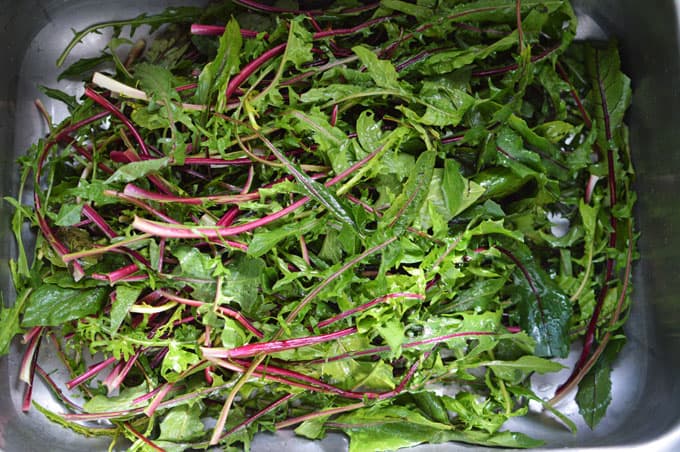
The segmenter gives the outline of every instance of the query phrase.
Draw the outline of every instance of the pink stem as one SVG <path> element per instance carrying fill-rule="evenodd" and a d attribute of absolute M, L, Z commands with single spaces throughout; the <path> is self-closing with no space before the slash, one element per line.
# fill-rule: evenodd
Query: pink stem
<path fill-rule="evenodd" d="M 252 323 L 239 312 L 223 306 L 219 306 L 218 309 L 221 313 L 237 321 L 238 322 L 254 335 L 259 338 L 263 338 L 264 334 L 251 324 Z M 166 291 L 161 290 L 159 293 L 168 300 L 175 301 L 179 303 L 194 307 L 200 307 L 208 303 L 196 300 L 184 298 Z"/>
<path fill-rule="evenodd" d="M 424 300 L 426 297 L 420 294 L 403 292 L 398 292 L 378 297 L 371 301 L 351 309 L 345 311 L 335 316 L 322 321 L 317 324 L 317 328 L 323 328 L 329 325 L 352 315 L 358 312 L 361 312 L 389 299 L 400 298 L 415 299 Z"/>
<path fill-rule="evenodd" d="M 446 335 L 429 338 L 402 344 L 402 349 L 412 348 L 424 345 L 440 343 L 457 337 L 480 336 L 492 336 L 498 334 L 493 332 L 486 332 L 481 331 L 477 332 L 463 332 L 453 333 Z M 381 346 L 363 350 L 346 352 L 342 354 L 330 357 L 305 361 L 310 364 L 320 364 L 361 356 L 374 355 L 388 351 L 392 348 L 388 346 Z"/>
<path fill-rule="evenodd" d="M 290 205 L 274 213 L 247 223 L 232 227 L 210 228 L 204 228 L 192 226 L 190 228 L 181 226 L 150 221 L 139 217 L 135 217 L 132 224 L 133 228 L 161 237 L 174 238 L 206 238 L 210 239 L 221 238 L 226 236 L 235 235 L 252 230 L 270 223 L 289 214 L 305 204 L 310 199 L 307 197 L 302 197 L 297 201 Z M 324 185 L 329 187 L 339 182 L 367 163 L 380 153 L 382 145 L 362 159 L 329 180 Z"/>
<path fill-rule="evenodd" d="M 268 375 L 279 376 L 298 380 L 309 384 L 325 392 L 334 393 L 346 398 L 357 399 L 361 399 L 365 397 L 370 398 L 378 398 L 380 394 L 372 392 L 360 392 L 344 390 L 336 386 L 328 384 L 318 379 L 291 370 L 270 365 L 264 365 L 260 364 L 256 368 L 266 379 Z M 250 361 L 237 359 L 233 361 L 242 366 L 244 370 L 249 368 L 252 363 Z"/>
<path fill-rule="evenodd" d="M 292 393 L 284 396 L 261 410 L 252 416 L 246 419 L 236 426 L 227 432 L 225 436 L 230 435 L 246 427 L 251 424 L 259 418 L 283 404 L 297 395 Z"/>
<path fill-rule="evenodd" d="M 281 8 L 272 6 L 252 0 L 234 0 L 234 3 L 239 4 L 247 8 L 263 12 L 281 14 L 279 13 L 298 14 L 313 14 L 315 15 L 323 12 L 323 10 L 311 10 L 307 11 L 292 9 Z"/>
<path fill-rule="evenodd" d="M 345 329 L 330 333 L 313 336 L 265 342 L 253 343 L 230 349 L 201 347 L 203 355 L 207 358 L 226 358 L 230 359 L 251 357 L 263 353 L 270 354 L 293 349 L 301 347 L 314 345 L 338 339 L 356 333 L 358 329 L 355 327 Z"/>
<path fill-rule="evenodd" d="M 253 73 L 266 62 L 284 52 L 287 43 L 282 43 L 268 50 L 249 63 L 233 78 L 229 82 L 226 91 L 226 97 L 228 101 L 231 98 L 237 88 Z"/>
<path fill-rule="evenodd" d="M 252 201 L 259 198 L 259 193 L 254 193 L 234 195 L 217 195 L 202 197 L 183 197 L 172 195 L 156 193 L 145 190 L 129 182 L 123 190 L 123 194 L 133 198 L 156 201 L 162 203 L 177 203 L 195 205 L 199 205 L 206 202 L 221 203 L 236 203 Z"/>
<path fill-rule="evenodd" d="M 224 26 L 209 25 L 199 24 L 192 24 L 190 28 L 190 33 L 194 35 L 209 36 L 221 36 L 225 30 Z M 242 29 L 240 30 L 242 37 L 247 38 L 256 38 L 260 32 L 252 30 Z"/>
<path fill-rule="evenodd" d="M 165 383 L 162 387 L 149 405 L 144 411 L 143 413 L 149 417 L 153 416 L 153 415 L 163 400 L 171 390 L 173 387 L 173 383 Z"/>
<path fill-rule="evenodd" d="M 83 215 L 84 215 L 97 225 L 102 232 L 109 238 L 114 238 L 118 236 L 115 232 L 99 214 L 97 211 L 88 204 L 84 204 L 82 210 Z"/>
<path fill-rule="evenodd" d="M 90 366 L 86 372 L 75 378 L 67 382 L 66 381 L 66 386 L 69 390 L 81 384 L 87 380 L 93 377 L 100 372 L 109 365 L 116 361 L 116 357 L 111 357 L 107 359 L 96 364 Z"/>
<path fill-rule="evenodd" d="M 147 157 L 151 157 L 147 146 L 139 132 L 129 119 L 114 105 L 103 96 L 89 88 L 85 88 L 85 95 L 89 97 L 105 109 L 121 120 L 139 144 L 142 156 Z M 163 192 L 170 194 L 169 190 L 166 186 L 160 179 L 153 175 L 148 175 L 147 178 Z"/>

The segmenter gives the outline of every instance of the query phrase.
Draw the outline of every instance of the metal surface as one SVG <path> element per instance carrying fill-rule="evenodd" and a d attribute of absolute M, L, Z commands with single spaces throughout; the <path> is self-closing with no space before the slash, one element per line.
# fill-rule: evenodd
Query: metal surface
<path fill-rule="evenodd" d="M 680 287 L 680 204 L 677 194 L 680 190 L 680 115 L 680 61 L 677 1 L 656 0 L 653 7 L 637 0 L 573 0 L 582 22 L 580 36 L 601 37 L 603 33 L 617 37 L 621 44 L 624 68 L 633 80 L 634 100 L 628 119 L 637 174 L 639 242 L 641 257 L 635 268 L 634 307 L 627 328 L 628 342 L 613 372 L 613 401 L 606 418 L 593 433 L 580 421 L 578 434 L 568 433 L 549 417 L 537 410 L 526 419 L 515 421 L 507 428 L 518 429 L 547 441 L 546 449 L 680 451 Z M 37 86 L 41 84 L 73 90 L 76 85 L 55 82 L 58 72 L 53 63 L 72 35 L 71 31 L 100 20 L 129 17 L 144 11 L 156 11 L 173 4 L 186 4 L 186 1 L 132 0 L 105 2 L 94 0 L 30 0 L 26 1 L 0 0 L 0 60 L 4 66 L 0 80 L 0 196 L 16 195 L 18 172 L 14 162 L 32 142 L 47 131 L 33 105 L 34 98 L 42 98 L 54 118 L 64 117 L 65 110 L 38 93 Z M 16 379 L 22 347 L 16 343 L 10 356 L 0 359 L 0 449 L 8 452 L 106 450 L 109 440 L 83 438 L 51 423 L 33 409 L 28 415 L 20 412 L 22 387 Z M 260 435 L 252 446 L 259 451 L 281 450 L 332 451 L 346 449 L 345 437 L 336 434 L 320 444 L 294 439 L 290 431 L 275 435 Z M 10 209 L 6 203 L 0 203 L 0 287 L 5 301 L 12 303 L 14 298 L 7 262 L 16 253 L 10 231 Z M 70 60 L 86 56 L 94 56 L 108 39 L 104 36 L 89 36 L 75 51 Z M 53 409 L 59 407 L 42 386 L 36 386 L 35 398 Z M 417 447 L 418 451 L 471 450 L 465 446 L 448 444 Z M 533 381 L 537 390 L 547 396 L 554 390 L 554 379 Z M 575 420 L 579 418 L 575 404 L 566 400 L 558 407 Z"/>

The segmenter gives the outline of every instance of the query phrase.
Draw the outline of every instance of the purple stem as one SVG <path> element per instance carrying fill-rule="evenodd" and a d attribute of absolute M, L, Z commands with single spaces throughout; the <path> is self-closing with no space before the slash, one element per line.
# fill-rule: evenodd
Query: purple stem
<path fill-rule="evenodd" d="M 170 224 L 151 221 L 138 217 L 134 218 L 132 226 L 136 229 L 153 234 L 160 237 L 175 238 L 205 238 L 212 239 L 235 235 L 252 230 L 270 223 L 289 214 L 305 204 L 310 199 L 307 197 L 302 197 L 297 201 L 290 205 L 274 213 L 247 223 L 232 227 L 208 228 L 179 226 L 175 224 Z M 371 153 L 342 172 L 325 182 L 324 186 L 329 187 L 339 182 L 367 163 L 380 153 L 382 145 Z"/>
<path fill-rule="evenodd" d="M 224 26 L 211 25 L 197 24 L 192 24 L 190 28 L 190 33 L 194 35 L 209 36 L 220 36 L 224 34 L 225 28 Z M 245 38 L 256 38 L 260 32 L 252 30 L 240 29 L 241 36 Z"/>
<path fill-rule="evenodd" d="M 231 206 L 226 212 L 216 223 L 217 226 L 226 227 L 230 226 L 238 216 L 240 212 L 239 208 L 235 206 Z"/>
<path fill-rule="evenodd" d="M 225 203 L 237 203 L 255 200 L 259 198 L 259 193 L 254 193 L 235 195 L 217 195 L 202 197 L 182 197 L 174 195 L 170 195 L 151 192 L 143 189 L 129 182 L 123 190 L 123 194 L 133 198 L 156 201 L 162 203 L 177 203 L 195 205 L 199 205 L 206 202 Z"/>
<path fill-rule="evenodd" d="M 370 398 L 378 398 L 381 394 L 372 392 L 361 392 L 344 390 L 336 386 L 328 384 L 318 379 L 291 370 L 270 365 L 259 364 L 256 368 L 266 379 L 270 375 L 283 377 L 287 379 L 294 379 L 308 384 L 328 393 L 334 393 L 346 398 L 355 399 L 361 399 L 365 397 Z M 249 368 L 252 363 L 250 361 L 237 359 L 233 361 L 243 367 L 244 371 Z"/>
<path fill-rule="evenodd" d="M 480 331 L 478 332 L 465 332 L 453 333 L 446 335 L 428 338 L 403 344 L 401 345 L 402 349 L 412 348 L 430 344 L 435 344 L 459 337 L 497 335 L 497 333 Z M 362 356 L 374 355 L 391 350 L 390 346 L 381 346 L 363 350 L 346 352 L 339 355 L 306 361 L 309 364 L 320 364 Z"/>
<path fill-rule="evenodd" d="M 66 405 L 70 410 L 77 411 L 82 411 L 82 407 L 76 404 L 68 398 L 66 396 L 57 384 L 51 377 L 40 365 L 36 364 L 35 368 L 37 373 L 56 395 L 58 399 Z"/>
<path fill-rule="evenodd" d="M 331 37 L 338 36 L 350 35 L 362 30 L 370 27 L 374 25 L 388 21 L 393 18 L 390 16 L 384 16 L 369 20 L 365 22 L 349 28 L 335 29 L 334 30 L 318 31 L 312 35 L 313 39 L 319 39 Z"/>
<path fill-rule="evenodd" d="M 246 427 L 251 424 L 264 415 L 280 406 L 297 395 L 292 393 L 286 395 L 264 408 L 234 427 L 225 434 L 225 437 L 230 435 Z"/>
<path fill-rule="evenodd" d="M 42 326 L 37 334 L 33 335 L 23 356 L 20 368 L 20 379 L 26 383 L 22 405 L 22 411 L 28 412 L 30 409 L 32 398 L 32 392 L 38 355 L 43 334 L 44 328 Z"/>
<path fill-rule="evenodd" d="M 219 306 L 218 309 L 221 313 L 237 321 L 238 322 L 254 335 L 259 338 L 263 338 L 264 334 L 251 324 L 252 323 L 239 312 L 224 306 Z M 159 293 L 168 300 L 175 301 L 179 303 L 194 307 L 200 307 L 208 303 L 196 300 L 184 298 L 166 291 L 160 290 Z"/>
<path fill-rule="evenodd" d="M 327 342 L 351 335 L 357 332 L 357 327 L 351 327 L 343 330 L 330 333 L 299 338 L 253 343 L 230 349 L 201 347 L 203 355 L 207 358 L 222 358 L 233 359 L 250 357 L 261 354 L 269 354 Z"/>
<path fill-rule="evenodd" d="M 139 132 L 125 114 L 103 96 L 89 88 L 85 88 L 85 95 L 93 100 L 120 120 L 128 129 L 140 146 L 141 155 L 145 157 L 151 157 L 147 146 Z M 147 178 L 162 191 L 169 194 L 170 192 L 164 183 L 154 175 L 148 175 Z"/>
<path fill-rule="evenodd" d="M 157 217 L 169 223 L 179 225 L 180 223 L 163 212 L 136 198 L 126 195 L 122 193 L 111 190 L 105 190 L 105 194 L 109 196 L 113 196 L 126 201 L 139 207 L 147 211 Z"/>
<path fill-rule="evenodd" d="M 584 337 L 584 344 L 579 359 L 567 381 L 557 389 L 556 396 L 560 395 L 564 389 L 570 387 L 572 382 L 577 378 L 588 361 L 594 341 L 600 314 L 609 289 L 608 285 L 613 276 L 615 260 L 609 256 L 606 261 L 606 271 L 603 283 L 597 298 L 595 306 Z M 608 142 L 612 139 L 612 134 L 606 93 L 600 70 L 599 51 L 595 49 L 595 63 L 596 77 L 604 120 L 605 136 Z M 609 197 L 610 207 L 612 208 L 617 204 L 616 187 L 616 180 L 613 151 L 610 147 L 607 152 Z M 610 223 L 612 230 L 609 237 L 609 247 L 615 249 L 617 240 L 617 224 L 615 216 L 610 212 Z"/>
<path fill-rule="evenodd" d="M 343 312 L 335 316 L 322 321 L 317 324 L 317 328 L 323 328 L 331 324 L 362 311 L 366 310 L 380 303 L 390 299 L 399 298 L 415 299 L 424 300 L 425 296 L 420 294 L 403 292 L 397 292 L 378 297 L 369 302 Z"/>
<path fill-rule="evenodd" d="M 323 13 L 323 10 L 309 10 L 305 11 L 301 10 L 281 8 L 272 6 L 252 0 L 234 0 L 234 4 L 235 3 L 250 9 L 263 12 L 279 14 L 283 13 L 294 14 L 298 15 L 301 14 L 308 14 L 317 15 Z"/>
<path fill-rule="evenodd" d="M 151 417 L 155 412 L 163 400 L 172 389 L 174 385 L 171 383 L 165 383 L 158 392 L 155 396 L 151 402 L 144 411 L 144 413 L 147 417 Z"/>
<path fill-rule="evenodd" d="M 90 366 L 86 372 L 75 378 L 67 382 L 66 383 L 66 387 L 70 390 L 96 375 L 109 365 L 117 360 L 114 356 L 107 359 L 96 364 Z"/>
<path fill-rule="evenodd" d="M 88 204 L 84 204 L 82 210 L 83 215 L 89 219 L 98 226 L 101 231 L 110 239 L 117 237 L 117 235 L 115 232 L 99 214 L 97 211 Z"/>
<path fill-rule="evenodd" d="M 473 77 L 480 77 L 498 75 L 507 73 L 518 69 L 518 63 L 513 63 L 513 64 L 497 68 L 490 69 L 478 71 L 473 71 L 472 74 Z M 530 59 L 532 63 L 536 62 L 545 58 L 549 56 L 557 50 L 559 49 L 560 45 L 558 44 L 541 52 L 541 53 L 531 57 Z"/>
<path fill-rule="evenodd" d="M 136 264 L 131 264 L 117 270 L 104 274 L 95 273 L 91 275 L 92 278 L 97 280 L 108 281 L 111 285 L 126 278 L 133 274 L 139 270 L 139 266 Z M 144 275 L 145 277 L 148 275 Z"/>
<path fill-rule="evenodd" d="M 286 43 L 282 43 L 266 51 L 246 65 L 236 76 L 229 81 L 226 91 L 226 99 L 229 100 L 236 90 L 251 74 L 268 61 L 283 53 L 286 47 Z"/>

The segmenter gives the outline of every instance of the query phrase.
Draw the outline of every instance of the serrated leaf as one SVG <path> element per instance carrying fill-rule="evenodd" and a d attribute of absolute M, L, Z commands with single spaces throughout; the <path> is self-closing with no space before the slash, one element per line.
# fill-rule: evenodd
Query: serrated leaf
<path fill-rule="evenodd" d="M 579 408 L 579 412 L 590 428 L 594 429 L 597 425 L 605 416 L 612 399 L 611 364 L 618 354 L 625 341 L 621 340 L 611 340 L 607 347 L 597 362 L 579 384 L 577 393 L 575 398 Z"/>
<path fill-rule="evenodd" d="M 0 356 L 6 355 L 9 351 L 10 344 L 15 336 L 22 333 L 23 331 L 20 325 L 20 316 L 22 312 L 25 301 L 25 297 L 21 297 L 16 305 L 11 307 L 6 307 L 0 293 L 0 323 L 2 327 L 0 330 Z"/>
<path fill-rule="evenodd" d="M 224 32 L 220 38 L 218 50 L 215 58 L 204 67 L 199 76 L 196 98 L 199 104 L 206 105 L 211 102 L 216 92 L 222 92 L 226 90 L 226 86 L 230 77 L 238 68 L 240 60 L 239 53 L 242 46 L 242 38 L 239 24 L 235 19 L 231 19 L 227 24 Z M 217 106 L 218 111 L 223 111 L 224 105 L 221 104 Z"/>
<path fill-rule="evenodd" d="M 352 50 L 359 58 L 364 66 L 366 66 L 367 70 L 374 82 L 379 87 L 389 89 L 400 90 L 401 88 L 398 79 L 398 74 L 390 61 L 379 59 L 377 55 L 372 51 L 365 47 L 360 46 L 352 47 Z"/>
<path fill-rule="evenodd" d="M 104 184 L 111 184 L 119 182 L 126 183 L 131 182 L 157 172 L 169 166 L 170 162 L 170 157 L 162 157 L 153 159 L 131 162 L 123 165 L 119 168 L 108 178 L 104 182 Z"/>
<path fill-rule="evenodd" d="M 433 174 L 436 155 L 434 151 L 427 151 L 420 154 L 417 160 L 409 178 L 403 187 L 402 191 L 392 204 L 385 212 L 379 223 L 383 228 L 391 228 L 395 235 L 399 235 L 410 225 L 416 220 L 416 214 L 421 210 L 422 206 L 428 195 L 430 184 Z"/>

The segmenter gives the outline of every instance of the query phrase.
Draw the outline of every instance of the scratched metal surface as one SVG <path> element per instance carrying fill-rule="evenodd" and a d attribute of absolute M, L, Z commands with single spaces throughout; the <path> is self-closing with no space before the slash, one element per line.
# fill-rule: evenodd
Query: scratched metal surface
<path fill-rule="evenodd" d="M 680 276 L 680 178 L 680 59 L 677 10 L 680 0 L 656 0 L 653 7 L 636 0 L 573 0 L 581 21 L 579 36 L 585 38 L 617 37 L 620 41 L 625 69 L 633 79 L 634 100 L 628 119 L 637 174 L 639 201 L 637 208 L 641 258 L 635 268 L 634 308 L 627 326 L 628 342 L 613 373 L 613 401 L 606 418 L 594 433 L 580 421 L 578 434 L 567 433 L 554 420 L 537 410 L 525 419 L 515 421 L 507 426 L 547 440 L 546 449 L 680 451 Z M 14 161 L 36 139 L 47 132 L 33 105 L 34 99 L 41 98 L 54 118 L 62 118 L 66 113 L 64 108 L 41 95 L 36 86 L 43 84 L 75 92 L 77 85 L 69 82 L 55 83 L 57 71 L 53 63 L 71 36 L 71 31 L 104 19 L 127 18 L 144 11 L 157 11 L 167 6 L 191 3 L 186 1 L 132 0 L 105 2 L 94 0 L 0 0 L 0 61 L 4 66 L 0 73 L 0 196 L 15 195 L 18 183 L 18 172 Z M 108 440 L 84 438 L 51 423 L 35 410 L 25 414 L 20 411 L 22 388 L 16 378 L 22 351 L 21 344 L 15 344 L 9 356 L 0 359 L 0 449 L 9 452 L 107 450 Z M 339 434 L 320 442 L 302 441 L 288 431 L 273 435 L 259 435 L 253 443 L 254 451 L 338 451 L 347 449 L 347 440 Z M 14 299 L 7 261 L 16 253 L 10 232 L 10 211 L 6 203 L 0 203 L 0 288 L 5 301 L 11 303 Z M 95 55 L 107 41 L 107 35 L 93 36 L 77 47 L 70 60 Z M 565 375 L 533 380 L 536 391 L 548 396 Z M 34 392 L 35 398 L 49 408 L 59 412 L 59 405 L 39 383 Z M 454 444 L 415 447 L 420 452 L 481 449 Z M 574 401 L 565 401 L 558 407 L 575 420 L 579 419 Z M 44 356 L 46 370 L 59 367 L 54 357 Z M 66 377 L 57 373 L 54 378 Z"/>

